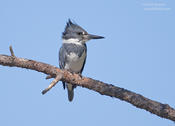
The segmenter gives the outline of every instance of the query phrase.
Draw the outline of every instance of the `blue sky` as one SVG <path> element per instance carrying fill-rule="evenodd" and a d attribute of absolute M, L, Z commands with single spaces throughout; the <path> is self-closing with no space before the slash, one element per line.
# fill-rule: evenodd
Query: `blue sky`
<path fill-rule="evenodd" d="M 174 92 L 175 86 L 175 57 L 174 59 L 175 51 L 175 24 L 174 9 L 175 1 L 171 0 L 139 0 L 125 1 L 121 0 L 115 1 L 90 0 L 86 1 L 76 0 L 72 1 L 62 0 L 52 0 L 48 1 L 44 0 L 32 0 L 28 1 L 16 0 L 15 1 L 9 0 L 0 0 L 0 54 L 9 54 L 9 46 L 12 45 L 16 56 L 36 60 L 58 66 L 58 52 L 61 45 L 61 35 L 64 29 L 67 20 L 70 18 L 85 29 L 90 33 L 105 36 L 104 40 L 92 40 L 87 43 L 88 51 L 88 56 L 83 75 L 89 77 L 119 86 L 143 95 L 151 99 L 168 104 L 175 108 Z M 93 91 L 79 87 L 76 88 L 73 102 L 68 102 L 67 97 L 67 91 L 63 89 L 61 83 L 58 84 L 44 96 L 40 92 L 48 86 L 51 80 L 44 80 L 46 75 L 34 71 L 18 68 L 0 67 L 1 86 L 0 97 L 1 101 L 0 108 L 0 125 L 5 126 L 10 126 L 14 125 L 23 126 L 39 125 L 46 126 L 50 125 L 55 126 L 62 125 L 91 126 L 121 125 L 126 126 L 130 125 L 139 126 L 157 125 L 162 126 L 175 124 L 173 122 L 159 117 L 149 113 L 144 110 L 138 109 L 130 104 L 111 97 L 103 96 Z"/>

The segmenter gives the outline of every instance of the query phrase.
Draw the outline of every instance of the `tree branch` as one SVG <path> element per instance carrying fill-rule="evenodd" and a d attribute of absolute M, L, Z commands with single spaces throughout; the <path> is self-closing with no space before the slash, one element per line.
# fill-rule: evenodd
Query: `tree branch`
<path fill-rule="evenodd" d="M 10 47 L 11 56 L 4 55 L 0 55 L 0 65 L 12 67 L 19 67 L 33 70 L 47 74 L 49 78 L 54 77 L 55 78 L 53 82 L 49 85 L 50 86 L 41 92 L 44 94 L 52 88 L 59 80 L 67 82 L 73 84 L 93 90 L 103 95 L 105 95 L 113 97 L 118 98 L 127 102 L 139 108 L 144 109 L 149 112 L 161 117 L 174 121 L 175 121 L 175 110 L 167 104 L 163 104 L 159 102 L 155 101 L 154 101 L 143 96 L 130 91 L 123 88 L 118 87 L 111 84 L 104 83 L 100 81 L 85 77 L 82 77 L 77 74 L 73 74 L 67 71 L 60 70 L 60 69 L 54 66 L 44 63 L 22 58 L 15 57 L 14 53 L 13 52 L 12 47 Z"/>
<path fill-rule="evenodd" d="M 59 82 L 63 75 L 62 74 L 58 74 L 55 78 L 51 83 L 49 86 L 49 87 L 42 91 L 43 96 L 45 93 L 46 93 L 54 86 Z"/>

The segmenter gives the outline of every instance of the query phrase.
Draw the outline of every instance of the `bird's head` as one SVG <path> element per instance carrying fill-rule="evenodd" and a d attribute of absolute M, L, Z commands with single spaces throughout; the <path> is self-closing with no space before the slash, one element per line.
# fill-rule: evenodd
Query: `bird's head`
<path fill-rule="evenodd" d="M 74 23 L 71 23 L 73 22 L 69 19 L 65 28 L 65 30 L 62 35 L 62 39 L 67 42 L 74 43 L 74 42 L 77 43 L 82 43 L 80 44 L 84 43 L 89 40 L 94 39 L 100 39 L 104 38 L 104 37 L 96 35 L 94 35 L 90 34 L 81 27 L 78 25 Z"/>

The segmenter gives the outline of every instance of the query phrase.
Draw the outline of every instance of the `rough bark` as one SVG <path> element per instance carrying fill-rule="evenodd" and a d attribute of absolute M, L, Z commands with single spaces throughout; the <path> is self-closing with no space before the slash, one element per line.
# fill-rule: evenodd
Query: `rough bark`
<path fill-rule="evenodd" d="M 43 94 L 45 93 L 53 87 L 59 80 L 74 84 L 83 87 L 93 90 L 103 95 L 114 97 L 127 102 L 139 108 L 144 109 L 156 115 L 170 120 L 175 121 L 175 109 L 171 107 L 167 104 L 163 104 L 159 102 L 149 99 L 141 95 L 125 89 L 109 84 L 96 80 L 89 78 L 80 76 L 77 74 L 73 74 L 67 71 L 60 70 L 60 69 L 54 66 L 44 63 L 28 59 L 20 58 L 15 57 L 14 53 L 11 47 L 10 46 L 11 56 L 5 55 L 0 55 L 0 65 L 12 67 L 19 67 L 33 70 L 44 73 L 51 76 L 51 77 L 55 78 L 51 85 L 42 92 Z"/>

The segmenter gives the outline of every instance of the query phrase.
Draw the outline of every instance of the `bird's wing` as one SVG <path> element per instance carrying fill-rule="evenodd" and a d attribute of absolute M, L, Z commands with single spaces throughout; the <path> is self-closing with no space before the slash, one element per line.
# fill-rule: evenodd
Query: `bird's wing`
<path fill-rule="evenodd" d="M 85 50 L 84 50 L 86 55 L 85 59 L 83 63 L 83 65 L 80 72 L 82 73 L 83 70 L 86 62 L 87 52 L 87 47 L 85 43 L 84 48 L 85 46 Z"/>
<path fill-rule="evenodd" d="M 65 66 L 65 62 L 67 58 L 66 57 L 66 53 L 67 53 L 65 48 L 63 47 L 65 46 L 62 46 L 59 51 L 59 63 L 60 69 L 64 69 Z M 65 88 L 65 82 L 62 81 L 63 85 L 64 90 Z"/>

